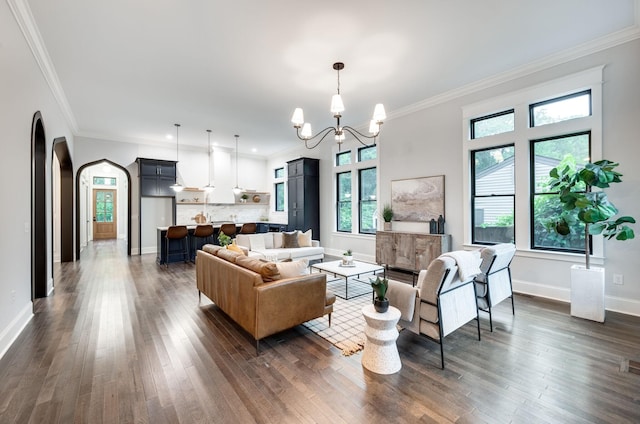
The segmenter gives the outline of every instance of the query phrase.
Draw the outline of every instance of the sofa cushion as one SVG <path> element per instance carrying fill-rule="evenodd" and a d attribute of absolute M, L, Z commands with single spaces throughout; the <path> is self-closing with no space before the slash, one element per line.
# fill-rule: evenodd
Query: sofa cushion
<path fill-rule="evenodd" d="M 238 245 L 234 244 L 231 244 L 226 247 L 227 249 L 228 250 L 240 253 L 240 254 L 244 255 L 245 253 Z"/>
<path fill-rule="evenodd" d="M 218 250 L 222 248 L 221 246 L 210 244 L 205 244 L 202 248 L 202 250 L 208 253 L 215 255 Z"/>
<path fill-rule="evenodd" d="M 275 263 L 282 278 L 293 278 L 298 276 L 303 275 L 309 274 L 308 264 L 308 260 L 304 259 L 300 259 L 302 260 L 287 262 L 281 262 Z"/>
<path fill-rule="evenodd" d="M 305 232 L 298 232 L 298 241 L 299 247 L 311 247 L 312 245 L 312 230 L 310 229 Z"/>
<path fill-rule="evenodd" d="M 235 263 L 238 256 L 245 256 L 241 253 L 239 253 L 235 251 L 227 249 L 222 249 L 222 248 L 218 250 L 217 249 L 216 256 L 220 258 L 228 261 L 232 263 Z"/>
<path fill-rule="evenodd" d="M 282 278 L 277 267 L 275 263 L 271 262 L 263 262 L 258 259 L 246 257 L 247 256 L 239 256 L 236 260 L 237 265 L 250 270 L 257 273 L 261 275 L 263 282 L 269 282 L 278 280 Z"/>
<path fill-rule="evenodd" d="M 298 230 L 291 232 L 284 232 L 283 235 L 283 247 L 286 248 L 298 248 L 300 247 L 298 243 Z"/>
<path fill-rule="evenodd" d="M 283 233 L 281 232 L 276 232 L 278 233 L 273 233 L 272 238 L 273 236 L 273 247 L 274 249 L 278 249 L 283 247 Z"/>

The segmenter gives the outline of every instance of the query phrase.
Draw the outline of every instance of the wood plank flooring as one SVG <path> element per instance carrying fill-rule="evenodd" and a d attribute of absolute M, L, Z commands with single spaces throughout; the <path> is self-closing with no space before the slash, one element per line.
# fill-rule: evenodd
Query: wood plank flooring
<path fill-rule="evenodd" d="M 155 265 L 155 255 L 126 257 L 124 246 L 109 241 L 92 243 L 79 262 L 56 266 L 54 295 L 36 302 L 36 315 L 0 362 L 0 423 L 389 423 L 640 423 L 640 375 L 622 370 L 622 364 L 640 360 L 640 318 L 608 312 L 604 325 L 570 317 L 568 305 L 524 296 L 516 296 L 516 315 L 512 317 L 509 301 L 498 306 L 494 315 L 494 333 L 488 331 L 488 317 L 482 316 L 482 342 L 477 339 L 473 322 L 445 338 L 446 370 L 439 369 L 439 345 L 406 331 L 401 333 L 397 342 L 403 366 L 399 373 L 388 376 L 375 375 L 361 367 L 361 353 L 345 358 L 338 349 L 301 326 L 263 340 L 260 355 L 256 357 L 253 340 L 207 299 L 198 302 L 194 264 L 171 264 L 168 269 Z"/>

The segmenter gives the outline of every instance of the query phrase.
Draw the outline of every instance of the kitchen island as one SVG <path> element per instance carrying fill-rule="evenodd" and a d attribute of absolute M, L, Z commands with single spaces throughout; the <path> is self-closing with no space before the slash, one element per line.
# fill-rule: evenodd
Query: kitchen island
<path fill-rule="evenodd" d="M 168 226 L 157 227 L 157 253 L 156 262 L 159 264 L 167 264 L 167 252 L 165 239 Z M 287 224 L 261 221 L 256 223 L 257 227 L 256 233 L 276 232 L 287 231 Z M 190 249 L 189 255 L 192 261 L 195 257 L 195 253 L 197 249 L 201 249 L 202 245 L 207 242 L 203 240 L 193 240 L 192 235 L 197 225 L 187 225 L 188 233 L 188 245 Z M 169 244 L 169 250 L 171 253 L 168 263 L 182 261 L 179 255 L 173 253 L 181 251 L 180 240 L 171 240 Z M 230 221 L 211 222 L 214 228 L 214 232 L 212 239 L 212 244 L 218 244 L 218 235 L 221 224 L 230 223 Z M 243 224 L 236 222 L 236 231 L 239 232 Z"/>

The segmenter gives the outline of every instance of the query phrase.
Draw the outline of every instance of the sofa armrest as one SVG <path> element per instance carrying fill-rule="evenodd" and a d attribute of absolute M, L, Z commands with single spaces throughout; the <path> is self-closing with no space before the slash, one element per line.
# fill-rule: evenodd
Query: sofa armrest
<path fill-rule="evenodd" d="M 326 296 L 326 274 L 316 273 L 292 278 L 284 279 L 262 284 L 256 287 L 256 340 L 300 324 L 309 320 L 323 316 L 325 310 Z"/>
<path fill-rule="evenodd" d="M 312 247 L 320 247 L 320 242 L 317 240 L 313 240 L 311 241 Z"/>

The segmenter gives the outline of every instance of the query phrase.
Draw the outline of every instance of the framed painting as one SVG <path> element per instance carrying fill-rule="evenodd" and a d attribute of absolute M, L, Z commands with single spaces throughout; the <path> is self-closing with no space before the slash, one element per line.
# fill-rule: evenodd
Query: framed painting
<path fill-rule="evenodd" d="M 434 176 L 410 179 L 397 180 L 391 181 L 391 200 L 393 211 L 393 219 L 397 221 L 428 222 L 432 219 L 438 219 L 439 215 L 444 216 L 445 188 L 444 184 L 445 180 L 444 174 L 439 176 Z"/>

